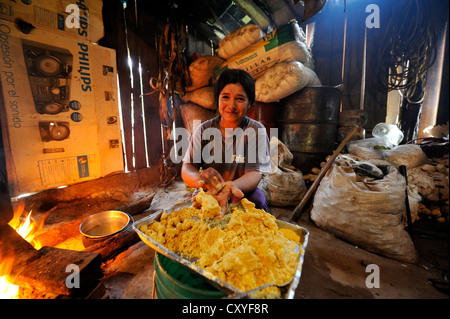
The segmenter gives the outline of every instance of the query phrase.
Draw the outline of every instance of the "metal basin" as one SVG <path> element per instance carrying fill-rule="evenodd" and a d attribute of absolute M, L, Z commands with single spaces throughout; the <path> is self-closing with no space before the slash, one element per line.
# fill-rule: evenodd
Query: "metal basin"
<path fill-rule="evenodd" d="M 88 217 L 81 223 L 79 228 L 81 233 L 85 236 L 89 238 L 104 238 L 115 234 L 123 230 L 127 226 L 130 221 L 130 216 L 123 212 L 114 210 L 110 210 L 94 214 Z"/>

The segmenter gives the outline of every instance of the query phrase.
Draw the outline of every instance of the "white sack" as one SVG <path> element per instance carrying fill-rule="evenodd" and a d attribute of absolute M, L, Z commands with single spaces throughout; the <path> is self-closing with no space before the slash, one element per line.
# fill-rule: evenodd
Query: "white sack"
<path fill-rule="evenodd" d="M 400 145 L 395 147 L 390 150 L 384 151 L 384 159 L 392 163 L 397 167 L 404 165 L 409 169 L 420 166 L 426 163 L 427 159 L 426 154 L 422 150 L 420 146 L 415 144 L 406 144 Z"/>
<path fill-rule="evenodd" d="M 298 61 L 304 64 L 313 65 L 312 60 L 311 48 L 306 44 L 304 32 L 299 26 L 297 21 L 293 20 L 288 23 L 276 29 L 259 40 L 226 60 L 215 72 L 215 77 L 218 77 L 225 69 L 241 69 L 246 71 L 251 74 L 255 80 L 264 73 L 270 67 L 277 63 L 285 61 Z"/>
<path fill-rule="evenodd" d="M 281 62 L 276 64 L 270 68 L 261 76 L 255 81 L 255 93 L 257 101 L 268 103 L 280 100 L 307 86 L 322 85 L 315 72 L 297 61 L 292 61 L 290 62 Z"/>
<path fill-rule="evenodd" d="M 265 34 L 258 25 L 250 24 L 239 28 L 229 34 L 222 40 L 218 44 L 217 54 L 222 58 L 226 60 L 240 51 L 251 45 L 261 39 Z"/>
<path fill-rule="evenodd" d="M 403 216 L 405 205 L 405 194 L 406 183 L 404 178 L 395 167 L 389 166 L 389 172 L 382 180 L 365 179 L 361 181 L 356 181 L 356 175 L 351 167 L 345 160 L 338 157 L 335 162 L 323 178 L 316 192 L 311 213 L 311 219 L 321 228 L 366 250 L 398 260 L 413 263 L 417 260 L 417 254 L 413 243 L 409 235 L 404 228 Z"/>

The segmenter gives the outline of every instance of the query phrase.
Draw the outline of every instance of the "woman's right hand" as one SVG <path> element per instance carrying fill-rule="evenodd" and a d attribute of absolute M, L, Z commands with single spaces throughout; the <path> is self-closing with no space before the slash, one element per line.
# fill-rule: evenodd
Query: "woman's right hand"
<path fill-rule="evenodd" d="M 211 168 L 211 167 L 201 171 L 199 176 L 197 179 L 197 187 L 200 188 L 200 187 L 204 189 L 209 193 L 213 195 L 215 195 L 220 192 L 225 185 L 225 180 L 224 182 L 223 178 L 219 172 L 213 168 Z"/>

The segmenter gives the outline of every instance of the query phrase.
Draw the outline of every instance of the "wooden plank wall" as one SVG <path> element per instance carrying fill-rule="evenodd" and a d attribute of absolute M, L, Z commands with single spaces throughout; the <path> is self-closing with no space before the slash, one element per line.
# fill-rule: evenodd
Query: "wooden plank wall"
<path fill-rule="evenodd" d="M 387 94 L 379 91 L 376 75 L 377 57 L 376 53 L 386 27 L 388 13 L 384 15 L 382 11 L 386 6 L 382 5 L 380 0 L 376 2 L 379 6 L 381 19 L 380 28 L 366 29 L 365 24 L 366 17 L 370 14 L 365 12 L 367 5 L 375 2 L 367 0 L 359 1 L 351 1 L 337 0 L 327 2 L 322 11 L 305 23 L 315 22 L 314 42 L 312 49 L 315 62 L 315 70 L 323 85 L 335 86 L 340 84 L 344 85 L 341 110 L 358 110 L 363 109 L 369 116 L 364 127 L 368 133 L 377 123 L 385 121 L 386 111 Z M 362 86 L 364 42 L 366 30 L 366 70 L 365 85 Z"/>
<path fill-rule="evenodd" d="M 145 0 L 127 1 L 124 8 L 122 1 L 116 0 L 105 3 L 102 11 L 105 30 L 105 35 L 99 44 L 116 50 L 117 58 L 117 69 L 119 75 L 120 95 L 124 140 L 124 149 L 126 166 L 128 171 L 159 165 L 162 153 L 161 132 L 159 109 L 158 92 L 147 94 L 153 91 L 149 84 L 150 78 L 158 76 L 158 66 L 156 46 L 156 39 L 160 31 L 159 27 L 164 21 L 158 19 L 164 17 L 156 17 L 149 15 L 143 10 L 139 10 L 139 6 Z M 129 57 L 132 62 L 130 68 Z"/>

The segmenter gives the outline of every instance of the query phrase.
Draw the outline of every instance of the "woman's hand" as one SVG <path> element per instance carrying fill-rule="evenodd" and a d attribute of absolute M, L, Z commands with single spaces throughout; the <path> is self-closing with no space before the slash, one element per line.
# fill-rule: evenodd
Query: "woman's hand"
<path fill-rule="evenodd" d="M 244 197 L 244 193 L 231 181 L 225 182 L 223 178 L 219 172 L 213 168 L 209 168 L 202 170 L 197 180 L 197 187 L 205 189 L 205 191 L 213 196 L 218 202 L 221 209 L 221 214 L 220 218 L 224 215 L 227 209 L 228 204 L 229 200 L 234 196 L 240 198 Z"/>
<path fill-rule="evenodd" d="M 218 201 L 219 205 L 221 208 L 221 213 L 220 218 L 222 218 L 225 213 L 226 212 L 229 200 L 230 199 L 234 196 L 238 197 L 239 198 L 243 198 L 244 194 L 234 183 L 230 181 L 231 182 L 225 182 L 223 187 L 220 192 L 219 192 L 215 195 L 213 195 L 216 200 Z"/>
<path fill-rule="evenodd" d="M 242 198 L 244 197 L 244 193 L 238 188 L 236 186 L 233 182 L 224 182 L 223 186 L 220 191 L 215 194 L 208 192 L 210 194 L 216 199 L 218 203 L 221 208 L 221 212 L 220 216 L 217 216 L 218 221 L 219 220 L 223 217 L 226 212 L 228 205 L 229 200 L 234 196 L 238 198 Z M 193 206 L 198 209 L 202 208 L 201 207 L 201 204 L 195 200 L 195 198 L 192 199 L 193 203 Z"/>
<path fill-rule="evenodd" d="M 204 189 L 209 193 L 213 195 L 214 195 L 218 194 L 225 185 L 223 178 L 219 172 L 213 168 L 208 168 L 206 169 L 201 171 L 199 176 L 197 179 L 197 187 L 200 188 L 200 187 Z"/>

